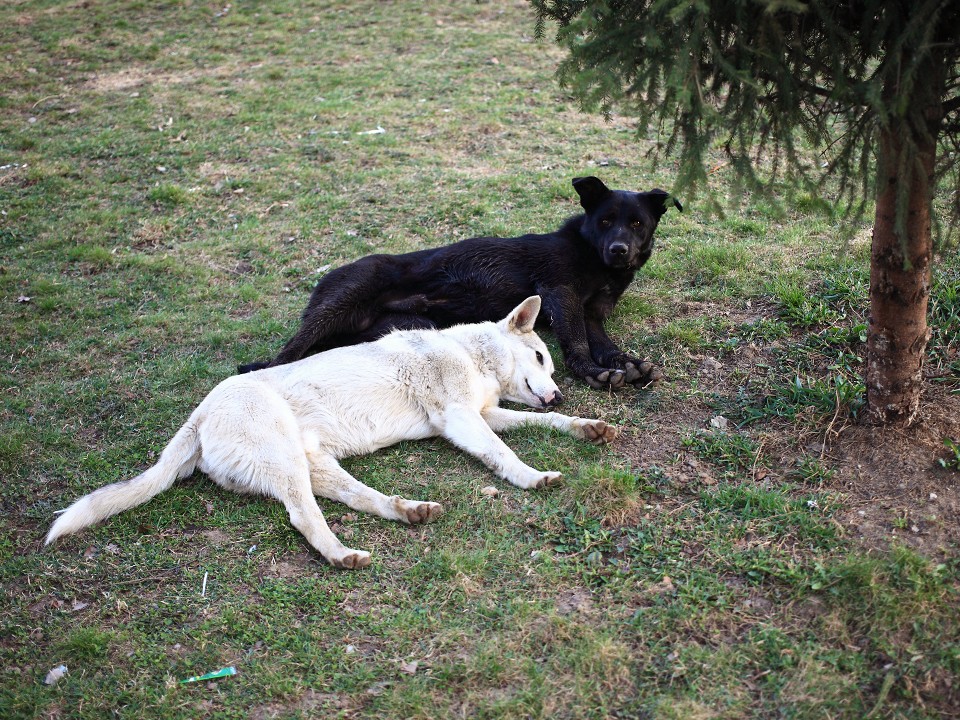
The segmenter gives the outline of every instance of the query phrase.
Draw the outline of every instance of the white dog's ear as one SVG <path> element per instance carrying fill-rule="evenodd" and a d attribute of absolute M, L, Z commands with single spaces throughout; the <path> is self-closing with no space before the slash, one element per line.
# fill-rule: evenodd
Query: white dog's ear
<path fill-rule="evenodd" d="M 510 313 L 505 320 L 508 330 L 517 333 L 523 333 L 532 332 L 541 307 L 541 300 L 540 296 L 536 295 L 530 297 L 525 300 Z"/>

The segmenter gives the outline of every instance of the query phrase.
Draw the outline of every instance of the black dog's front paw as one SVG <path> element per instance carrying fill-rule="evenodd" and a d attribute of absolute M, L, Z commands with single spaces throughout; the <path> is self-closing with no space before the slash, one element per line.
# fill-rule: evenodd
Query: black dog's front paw
<path fill-rule="evenodd" d="M 661 369 L 649 361 L 639 359 L 622 352 L 614 352 L 609 354 L 594 358 L 597 363 L 605 368 L 621 371 L 623 375 L 623 384 L 629 384 L 641 388 L 661 380 L 665 377 Z M 587 372 L 596 378 L 598 372 Z"/>
<path fill-rule="evenodd" d="M 618 389 L 624 386 L 626 374 L 624 370 L 614 369 L 598 368 L 591 374 L 587 374 L 583 376 L 585 381 L 591 387 L 595 389 Z"/>
<path fill-rule="evenodd" d="M 664 379 L 664 373 L 659 367 L 648 361 L 631 360 L 624 363 L 625 382 L 633 385 L 637 387 L 644 387 Z"/>

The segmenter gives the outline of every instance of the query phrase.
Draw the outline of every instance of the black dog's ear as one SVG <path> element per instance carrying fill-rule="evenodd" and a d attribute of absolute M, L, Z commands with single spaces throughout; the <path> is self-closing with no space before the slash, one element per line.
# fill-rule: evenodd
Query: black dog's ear
<path fill-rule="evenodd" d="M 611 192 L 602 181 L 593 176 L 573 178 L 572 183 L 574 188 L 580 197 L 582 207 L 589 213 L 602 201 L 609 196 Z"/>
<path fill-rule="evenodd" d="M 668 203 L 668 198 L 672 200 L 672 204 L 682 213 L 683 207 L 677 198 L 673 197 L 667 192 L 658 188 L 656 188 L 645 193 L 640 193 L 651 199 L 651 206 L 660 218 L 669 208 Z"/>

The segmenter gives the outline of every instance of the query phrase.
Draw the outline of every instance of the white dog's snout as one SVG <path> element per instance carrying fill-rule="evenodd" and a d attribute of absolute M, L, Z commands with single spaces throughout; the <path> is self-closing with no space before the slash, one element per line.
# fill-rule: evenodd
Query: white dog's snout
<path fill-rule="evenodd" d="M 555 386 L 551 389 L 545 389 L 535 390 L 527 379 L 526 384 L 528 389 L 540 402 L 543 407 L 553 407 L 562 403 L 564 399 L 562 394 L 559 389 Z"/>

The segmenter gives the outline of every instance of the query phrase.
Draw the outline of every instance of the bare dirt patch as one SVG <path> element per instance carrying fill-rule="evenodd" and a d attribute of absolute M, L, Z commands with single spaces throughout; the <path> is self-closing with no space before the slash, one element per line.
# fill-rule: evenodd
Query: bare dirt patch
<path fill-rule="evenodd" d="M 308 689 L 299 696 L 284 703 L 269 703 L 253 709 L 249 717 L 253 720 L 269 720 L 273 718 L 300 716 L 311 717 L 347 711 L 355 707 L 356 703 L 348 697 L 332 693 L 323 693 Z"/>
<path fill-rule="evenodd" d="M 797 459 L 808 455 L 817 459 L 829 475 L 817 489 L 840 498 L 840 509 L 833 517 L 850 537 L 858 538 L 866 549 L 887 549 L 891 543 L 904 544 L 933 559 L 954 552 L 960 544 L 960 472 L 943 467 L 938 461 L 950 455 L 943 440 L 960 438 L 960 394 L 951 391 L 951 387 L 929 381 L 923 397 L 920 418 L 911 428 L 878 428 L 859 423 L 856 419 L 843 415 L 812 421 L 754 423 L 743 431 L 758 443 L 764 460 L 751 470 L 753 480 L 762 479 L 767 483 L 792 482 Z M 638 468 L 660 467 L 677 484 L 693 488 L 715 483 L 715 468 L 683 447 L 683 438 L 696 430 L 713 430 L 710 421 L 718 412 L 706 403 L 704 396 L 732 397 L 748 378 L 774 364 L 774 347 L 792 342 L 788 339 L 767 346 L 743 345 L 734 352 L 716 357 L 708 352 L 691 354 L 675 381 L 678 392 L 686 380 L 696 379 L 700 392 L 694 396 L 664 398 L 665 408 L 646 416 L 642 431 L 627 429 L 618 441 L 619 449 Z M 750 313 L 732 320 L 752 322 L 758 318 Z M 698 314 L 710 314 L 710 307 L 697 307 Z M 654 392 L 675 392 L 667 386 Z M 730 432 L 738 432 L 731 423 Z"/>
<path fill-rule="evenodd" d="M 259 567 L 258 572 L 261 581 L 266 578 L 279 579 L 295 579 L 314 576 L 317 571 L 318 564 L 307 552 L 296 554 L 287 554 L 279 558 L 273 557 Z"/>
<path fill-rule="evenodd" d="M 87 83 L 90 88 L 98 92 L 118 92 L 140 87 L 148 80 L 149 74 L 135 67 L 131 67 L 114 72 L 95 75 Z"/>
<path fill-rule="evenodd" d="M 868 547 L 886 547 L 891 542 L 901 542 L 929 556 L 942 556 L 960 545 L 960 473 L 942 467 L 938 461 L 946 456 L 944 438 L 960 438 L 960 397 L 939 386 L 929 386 L 925 392 L 920 420 L 908 429 L 877 428 L 854 425 L 847 427 L 825 451 L 825 456 L 838 471 L 832 488 L 844 494 L 846 501 L 837 519 Z"/>
<path fill-rule="evenodd" d="M 212 530 L 204 531 L 203 535 L 210 544 L 216 546 L 227 544 L 233 541 L 233 539 L 230 535 L 223 531 L 218 529 L 214 529 Z"/>
<path fill-rule="evenodd" d="M 151 252 L 169 245 L 169 239 L 176 235 L 168 221 L 157 221 L 146 219 L 141 219 L 137 228 L 130 238 L 130 244 L 132 248 L 142 252 Z"/>
<path fill-rule="evenodd" d="M 579 587 L 563 591 L 556 599 L 557 612 L 561 615 L 566 615 L 584 613 L 588 613 L 592 610 L 593 604 L 591 592 L 585 588 Z"/>
<path fill-rule="evenodd" d="M 243 179 L 249 174 L 247 170 L 242 164 L 219 162 L 215 163 L 211 162 L 204 162 L 199 165 L 199 174 L 205 179 L 215 186 L 221 184 L 225 181 Z"/>
<path fill-rule="evenodd" d="M 262 65 L 254 64 L 244 67 L 234 64 L 226 64 L 208 67 L 199 67 L 176 72 L 151 72 L 135 66 L 126 67 L 116 71 L 98 73 L 88 78 L 86 86 L 95 92 L 116 92 L 130 90 L 149 85 L 158 88 L 192 83 L 204 79 L 217 79 L 234 78 L 247 70 L 259 69 Z"/>

